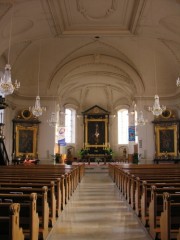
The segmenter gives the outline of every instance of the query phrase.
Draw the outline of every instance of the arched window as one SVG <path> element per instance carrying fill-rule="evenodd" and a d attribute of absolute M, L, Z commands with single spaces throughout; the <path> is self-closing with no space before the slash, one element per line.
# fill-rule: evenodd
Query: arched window
<path fill-rule="evenodd" d="M 126 109 L 122 109 L 118 111 L 118 144 L 128 144 L 128 129 L 129 123 L 128 110 Z"/>
<path fill-rule="evenodd" d="M 65 110 L 65 129 L 66 127 L 65 134 L 65 139 L 66 143 L 75 143 L 75 115 L 76 111 L 73 109 L 68 108 L 66 109 Z"/>

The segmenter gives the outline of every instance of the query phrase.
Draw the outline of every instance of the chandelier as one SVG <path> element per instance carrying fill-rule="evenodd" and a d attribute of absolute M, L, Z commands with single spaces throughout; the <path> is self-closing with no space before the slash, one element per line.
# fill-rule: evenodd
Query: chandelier
<path fill-rule="evenodd" d="M 57 121 L 56 108 L 56 104 L 54 100 L 54 110 L 55 108 L 54 112 L 52 112 L 49 120 L 47 120 L 47 124 L 48 123 L 50 127 L 56 127 L 58 120 Z"/>
<path fill-rule="evenodd" d="M 160 107 L 159 96 L 157 94 L 154 96 L 155 102 L 154 100 L 154 105 L 151 107 L 149 107 L 149 112 L 150 110 L 153 114 L 153 115 L 157 117 L 162 114 L 162 113 L 166 108 L 167 107 L 163 105 L 161 106 Z M 157 88 L 156 73 L 157 75 L 156 71 L 157 73 L 156 66 L 156 62 L 155 49 L 154 52 L 154 65 L 155 69 L 154 74 L 155 84 L 156 90 L 157 92 Z"/>
<path fill-rule="evenodd" d="M 43 111 L 46 111 L 46 107 L 41 107 L 40 100 L 40 96 L 38 95 L 36 96 L 35 105 L 33 107 L 29 107 L 29 109 L 33 114 L 34 116 L 38 117 L 42 115 Z"/>
<path fill-rule="evenodd" d="M 38 117 L 42 115 L 43 111 L 46 111 L 46 107 L 41 107 L 40 101 L 39 90 L 39 83 L 40 67 L 40 49 L 39 52 L 39 57 L 38 66 L 39 64 L 38 71 L 38 93 L 36 97 L 35 104 L 33 107 L 29 107 L 29 109 L 35 117 Z"/>
<path fill-rule="evenodd" d="M 57 123 L 57 117 L 55 112 L 52 112 L 51 115 L 50 119 L 48 120 L 47 121 L 50 127 L 56 127 Z"/>
<path fill-rule="evenodd" d="M 4 73 L 0 80 L 0 93 L 2 96 L 6 96 L 12 94 L 14 91 L 15 90 L 20 88 L 20 82 L 15 81 L 14 85 L 11 80 L 11 67 L 9 63 L 10 53 L 12 33 L 12 22 L 13 10 L 13 6 L 12 8 L 11 18 L 9 39 L 8 56 L 8 63 L 6 64 Z"/>
<path fill-rule="evenodd" d="M 153 114 L 154 115 L 157 117 L 162 114 L 162 113 L 166 108 L 167 107 L 163 105 L 161 106 L 160 107 L 159 96 L 157 95 L 155 95 L 154 99 L 155 99 L 153 107 L 149 107 L 149 112 L 150 110 Z"/>
<path fill-rule="evenodd" d="M 138 125 L 140 126 L 144 126 L 147 122 L 147 120 L 145 120 L 143 115 L 143 111 L 141 110 L 138 115 L 137 122 Z"/>
<path fill-rule="evenodd" d="M 12 84 L 11 77 L 11 68 L 10 64 L 6 64 L 5 69 L 5 71 L 2 77 L 1 76 L 0 85 L 0 94 L 1 92 L 2 96 L 6 96 L 11 94 L 13 93 L 15 89 L 19 89 L 20 87 L 20 83 L 16 80 L 14 84 Z"/>
<path fill-rule="evenodd" d="M 178 77 L 176 81 L 177 88 L 178 87 L 180 87 L 180 77 Z"/>

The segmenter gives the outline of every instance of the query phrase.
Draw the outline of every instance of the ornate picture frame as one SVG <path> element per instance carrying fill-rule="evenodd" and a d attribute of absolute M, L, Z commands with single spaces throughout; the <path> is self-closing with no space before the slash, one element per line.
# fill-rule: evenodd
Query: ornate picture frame
<path fill-rule="evenodd" d="M 105 119 L 96 119 L 90 118 L 92 119 L 86 119 L 85 122 L 85 148 L 94 147 L 96 148 L 101 147 L 107 147 L 108 135 L 108 121 L 105 117 Z"/>
<path fill-rule="evenodd" d="M 37 140 L 38 126 L 27 126 L 17 125 L 15 130 L 16 138 L 16 156 L 19 156 L 28 155 L 32 157 L 36 157 L 37 155 Z"/>
<path fill-rule="evenodd" d="M 166 155 L 164 154 L 168 154 L 170 156 L 176 157 L 177 155 L 177 125 L 172 125 L 170 126 L 155 126 L 156 146 L 156 153 L 157 157 L 160 157 Z"/>

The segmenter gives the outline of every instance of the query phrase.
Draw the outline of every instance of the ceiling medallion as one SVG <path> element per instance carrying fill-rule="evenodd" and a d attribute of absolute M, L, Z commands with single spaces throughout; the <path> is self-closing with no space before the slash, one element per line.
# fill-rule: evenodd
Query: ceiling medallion
<path fill-rule="evenodd" d="M 86 1 L 84 0 L 76 0 L 77 6 L 78 11 L 86 18 L 90 20 L 101 20 L 105 18 L 106 18 L 114 13 L 117 9 L 117 2 L 119 1 L 115 0 L 109 0 L 110 4 L 109 2 L 110 7 L 106 9 L 104 14 L 102 16 L 96 17 L 92 16 L 89 12 L 88 14 L 88 9 L 86 8 L 84 2 Z M 99 2 L 99 0 L 98 0 L 98 4 Z M 103 2 L 105 0 L 101 1 Z M 91 0 L 90 1 L 91 3 Z M 103 7 L 103 4 L 102 5 Z"/>

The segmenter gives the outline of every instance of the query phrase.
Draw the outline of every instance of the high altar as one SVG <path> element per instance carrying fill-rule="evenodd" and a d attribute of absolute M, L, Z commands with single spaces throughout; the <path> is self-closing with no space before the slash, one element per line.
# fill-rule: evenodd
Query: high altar
<path fill-rule="evenodd" d="M 110 147 L 109 140 L 109 112 L 102 108 L 96 105 L 83 112 L 84 128 L 84 148 L 86 151 L 86 158 L 87 156 L 89 163 L 91 159 L 99 158 L 104 159 L 104 162 L 106 162 L 107 156 L 110 152 L 109 151 Z"/>

